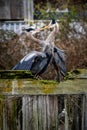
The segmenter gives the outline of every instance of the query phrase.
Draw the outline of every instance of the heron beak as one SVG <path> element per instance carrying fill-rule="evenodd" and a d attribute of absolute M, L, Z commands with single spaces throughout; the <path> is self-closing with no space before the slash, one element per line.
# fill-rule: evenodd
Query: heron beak
<path fill-rule="evenodd" d="M 56 24 L 57 23 L 50 25 L 48 25 L 39 29 L 34 30 L 32 33 L 33 34 L 37 33 L 38 32 L 42 31 L 49 28 L 50 30 L 50 28 L 54 28 Z"/>
<path fill-rule="evenodd" d="M 46 26 L 42 28 L 40 28 L 40 31 L 42 31 L 48 28 L 50 26 Z"/>
<path fill-rule="evenodd" d="M 56 24 L 49 26 L 49 25 L 39 29 L 41 30 L 39 31 L 42 31 L 49 28 L 53 28 L 55 25 Z"/>

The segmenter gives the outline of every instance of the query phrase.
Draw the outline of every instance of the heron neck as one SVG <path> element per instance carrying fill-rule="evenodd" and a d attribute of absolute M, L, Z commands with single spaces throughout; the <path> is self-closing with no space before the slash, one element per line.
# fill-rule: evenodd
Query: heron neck
<path fill-rule="evenodd" d="M 43 52 L 50 54 L 53 54 L 54 50 L 54 43 L 45 43 L 43 47 Z"/>

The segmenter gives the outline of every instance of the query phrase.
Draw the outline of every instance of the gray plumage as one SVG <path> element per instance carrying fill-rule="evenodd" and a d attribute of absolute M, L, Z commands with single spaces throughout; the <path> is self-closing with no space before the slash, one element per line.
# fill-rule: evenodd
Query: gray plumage
<path fill-rule="evenodd" d="M 42 48 L 43 51 L 41 52 L 36 51 L 32 51 L 32 52 L 28 54 L 21 60 L 20 61 L 13 69 L 14 70 L 29 70 L 35 75 L 39 75 L 45 72 L 45 71 L 50 63 L 53 65 L 55 70 L 56 70 L 59 77 L 59 81 L 61 80 L 61 76 L 65 76 L 66 72 L 65 56 L 65 52 L 62 50 L 58 48 L 54 45 L 54 38 L 55 34 L 59 31 L 59 27 L 58 24 L 56 24 L 53 31 L 48 35 L 47 39 L 43 41 L 44 40 L 40 40 L 36 38 L 30 33 L 28 33 L 28 37 L 33 41 L 37 43 L 39 43 L 39 44 Z"/>

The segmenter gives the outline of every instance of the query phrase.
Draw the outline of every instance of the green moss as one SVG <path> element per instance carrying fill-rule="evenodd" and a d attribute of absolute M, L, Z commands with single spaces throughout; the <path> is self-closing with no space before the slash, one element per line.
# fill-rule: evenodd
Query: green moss
<path fill-rule="evenodd" d="M 25 78 L 30 78 L 35 79 L 35 78 L 30 71 L 18 70 L 11 71 L 13 70 L 10 71 L 10 70 L 5 71 L 3 70 L 1 71 L 0 72 L 0 78 L 3 79 L 12 79 Z"/>
<path fill-rule="evenodd" d="M 1 77 L 0 82 L 0 93 L 4 93 L 9 94 L 13 93 L 20 94 L 32 94 L 30 95 L 39 94 L 54 94 L 71 93 L 80 93 L 87 92 L 87 70 L 85 69 L 81 69 L 83 70 L 77 70 L 70 72 L 68 72 L 68 74 L 66 78 L 68 80 L 65 80 L 59 83 L 57 81 L 49 80 L 43 80 L 31 78 L 24 78 L 24 76 L 21 78 L 15 79 L 16 78 L 10 79 L 9 78 L 3 79 Z M 27 71 L 21 71 L 21 74 L 23 74 L 23 76 L 25 73 L 30 74 Z M 16 76 L 18 72 L 19 71 L 17 71 Z M 72 80 L 73 79 L 75 80 Z"/>
<path fill-rule="evenodd" d="M 55 90 L 57 86 L 57 84 L 53 85 L 55 84 L 41 84 L 40 91 L 41 89 L 41 93 L 47 94 L 54 93 Z"/>
<path fill-rule="evenodd" d="M 41 93 L 47 94 L 47 93 L 51 94 L 49 93 L 54 93 L 55 90 L 58 84 L 59 83 L 53 80 L 38 80 L 40 88 L 38 89 L 42 92 Z"/>
<path fill-rule="evenodd" d="M 74 70 L 70 73 L 75 74 L 80 74 L 81 73 L 80 70 L 76 70 L 78 69 Z"/>
<path fill-rule="evenodd" d="M 47 85 L 53 84 L 57 84 L 59 83 L 53 80 L 40 80 L 40 83 L 45 84 L 49 84 Z"/>
<path fill-rule="evenodd" d="M 76 69 L 70 72 L 67 72 L 66 77 L 64 79 L 66 80 L 71 79 L 82 78 L 86 77 L 84 76 L 87 75 L 87 70 L 85 69 Z M 84 74 L 83 76 L 81 75 Z"/>

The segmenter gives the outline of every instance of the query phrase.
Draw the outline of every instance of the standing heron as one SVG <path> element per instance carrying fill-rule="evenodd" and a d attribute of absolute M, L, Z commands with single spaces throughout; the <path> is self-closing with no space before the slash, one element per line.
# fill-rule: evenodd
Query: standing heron
<path fill-rule="evenodd" d="M 45 72 L 47 68 L 50 63 L 54 66 L 54 68 L 56 71 L 58 75 L 59 81 L 61 81 L 63 75 L 63 77 L 64 77 L 66 73 L 65 59 L 65 55 L 64 51 L 58 48 L 54 45 L 54 39 L 56 34 L 58 33 L 59 29 L 59 24 L 57 23 L 56 22 L 53 30 L 48 36 L 46 39 L 47 40 L 40 40 L 34 37 L 34 35 L 35 31 L 31 32 L 27 32 L 29 33 L 27 34 L 30 40 L 32 40 L 32 41 L 37 43 L 38 44 L 42 47 L 42 51 L 40 52 L 36 51 L 32 51 L 32 52 L 28 54 L 22 59 L 20 61 L 13 69 L 14 70 L 29 70 L 33 73 L 32 74 L 36 75 L 40 75 Z"/>

